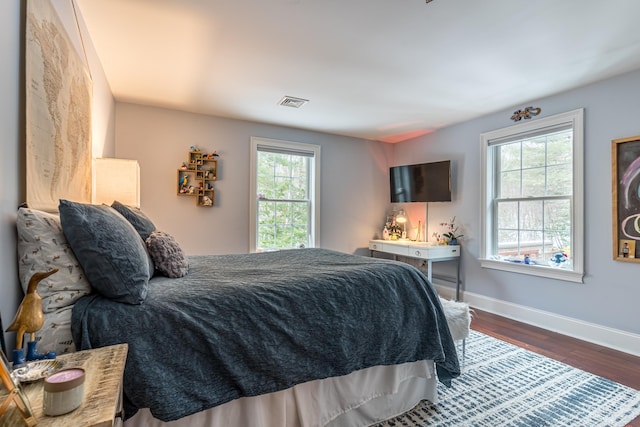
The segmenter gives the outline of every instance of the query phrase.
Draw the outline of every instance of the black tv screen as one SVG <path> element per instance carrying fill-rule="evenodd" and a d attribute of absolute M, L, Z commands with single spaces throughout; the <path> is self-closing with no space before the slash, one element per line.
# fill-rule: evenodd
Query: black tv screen
<path fill-rule="evenodd" d="M 445 161 L 390 167 L 390 181 L 391 203 L 414 202 L 434 202 L 451 201 L 451 185 L 450 160 Z"/>

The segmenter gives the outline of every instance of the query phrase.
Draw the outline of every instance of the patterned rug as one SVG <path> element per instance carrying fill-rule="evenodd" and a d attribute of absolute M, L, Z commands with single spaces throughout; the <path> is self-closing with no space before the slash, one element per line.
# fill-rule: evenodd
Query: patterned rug
<path fill-rule="evenodd" d="M 437 406 L 423 400 L 412 410 L 391 420 L 376 425 L 376 427 L 449 426 L 537 426 L 579 426 L 584 427 L 623 426 L 640 415 L 640 392 L 609 380 L 593 375 L 567 365 L 472 330 L 466 344 L 466 360 L 462 375 L 454 381 L 451 389 L 438 384 L 440 402 Z"/>

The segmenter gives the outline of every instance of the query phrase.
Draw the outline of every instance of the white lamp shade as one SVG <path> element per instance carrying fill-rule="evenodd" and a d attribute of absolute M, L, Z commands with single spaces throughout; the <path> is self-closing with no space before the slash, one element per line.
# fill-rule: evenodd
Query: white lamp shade
<path fill-rule="evenodd" d="M 116 200 L 123 204 L 130 206 L 140 207 L 140 169 L 137 160 L 109 158 L 96 158 L 94 162 L 95 180 L 95 188 L 93 200 L 93 204 L 105 204 L 110 205 Z"/>

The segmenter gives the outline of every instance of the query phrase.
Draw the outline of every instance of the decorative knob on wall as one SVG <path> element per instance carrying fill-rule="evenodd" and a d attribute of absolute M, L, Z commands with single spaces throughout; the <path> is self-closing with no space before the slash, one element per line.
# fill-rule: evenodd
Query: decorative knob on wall
<path fill-rule="evenodd" d="M 541 108 L 537 107 L 530 107 L 532 106 L 524 108 L 525 109 L 515 111 L 511 118 L 514 121 L 519 121 L 524 118 L 525 119 L 530 119 L 533 117 L 531 116 L 536 116 L 540 114 L 541 112 Z"/>

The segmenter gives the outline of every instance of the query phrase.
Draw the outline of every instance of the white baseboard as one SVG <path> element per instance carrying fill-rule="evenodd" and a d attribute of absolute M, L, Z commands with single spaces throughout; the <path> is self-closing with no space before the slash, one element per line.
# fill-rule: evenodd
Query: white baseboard
<path fill-rule="evenodd" d="M 640 335 L 552 313 L 521 305 L 511 303 L 464 291 L 461 298 L 472 307 L 548 330 L 627 353 L 640 357 Z M 449 287 L 435 285 L 439 294 L 445 298 L 455 299 L 455 290 Z"/>

